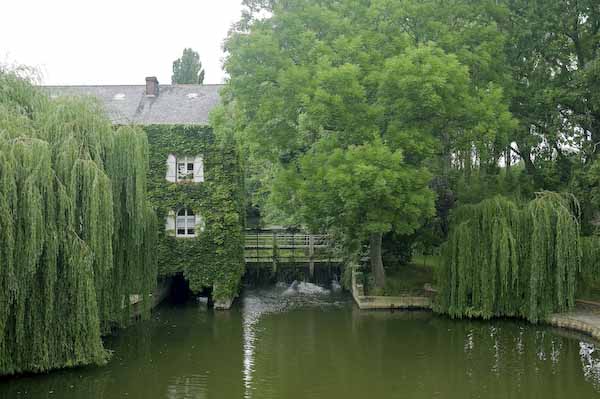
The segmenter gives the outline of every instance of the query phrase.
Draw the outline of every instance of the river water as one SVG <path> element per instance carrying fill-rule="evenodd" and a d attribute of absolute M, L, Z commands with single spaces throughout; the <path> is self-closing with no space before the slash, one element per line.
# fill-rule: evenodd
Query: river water
<path fill-rule="evenodd" d="M 166 399 L 226 398 L 287 399 L 323 398 L 357 399 L 394 398 L 422 399 L 437 398 L 562 398 L 579 399 L 600 397 L 600 346 L 584 337 L 547 327 L 509 320 L 479 321 L 455 321 L 425 312 L 361 312 L 356 309 L 347 295 L 301 282 L 293 287 L 279 286 L 263 290 L 246 290 L 231 312 L 214 312 L 192 301 L 184 305 L 160 305 L 149 322 L 139 323 L 106 340 L 106 346 L 115 352 L 109 366 L 98 368 L 85 368 L 55 372 L 45 375 L 0 380 L 0 398 L 111 399 L 115 398 Z"/>

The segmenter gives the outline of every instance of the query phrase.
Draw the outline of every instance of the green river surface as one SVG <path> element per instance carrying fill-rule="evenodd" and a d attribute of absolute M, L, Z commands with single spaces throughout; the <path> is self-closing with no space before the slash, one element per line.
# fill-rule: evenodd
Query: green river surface
<path fill-rule="evenodd" d="M 59 371 L 48 374 L 0 380 L 0 398 L 46 398 L 87 399 L 138 398 L 142 399 L 217 398 L 297 399 L 312 398 L 368 399 L 383 398 L 546 398 L 580 399 L 600 397 L 600 346 L 588 338 L 549 327 L 511 320 L 475 321 L 453 320 L 426 312 L 360 312 L 347 295 L 302 283 L 293 289 L 281 285 L 268 289 L 246 289 L 230 312 L 216 312 L 192 301 L 182 305 L 164 304 L 157 308 L 150 321 L 139 323 L 106 340 L 106 346 L 115 352 L 108 366 Z"/>

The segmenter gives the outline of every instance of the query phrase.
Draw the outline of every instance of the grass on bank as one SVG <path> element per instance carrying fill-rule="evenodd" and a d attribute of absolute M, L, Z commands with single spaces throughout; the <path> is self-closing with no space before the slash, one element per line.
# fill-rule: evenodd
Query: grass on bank
<path fill-rule="evenodd" d="M 424 289 L 425 284 L 433 285 L 434 281 L 433 275 L 435 269 L 441 261 L 439 256 L 432 256 L 426 255 L 424 256 L 414 256 L 410 264 L 400 265 L 395 265 L 386 269 L 386 284 L 383 290 L 375 288 L 374 283 L 372 278 L 368 278 L 367 291 L 367 295 L 400 296 L 428 296 L 433 293 Z"/>
<path fill-rule="evenodd" d="M 383 290 L 376 289 L 372 278 L 367 276 L 367 295 L 402 296 L 412 296 L 431 295 L 432 293 L 424 289 L 424 285 L 427 284 L 434 286 L 434 272 L 435 268 L 439 267 L 442 261 L 441 256 L 427 255 L 421 255 L 417 256 L 413 256 L 410 264 L 402 265 L 395 265 L 386 269 L 386 284 Z M 600 303 L 600 282 L 579 281 L 577 288 L 576 298 L 582 300 Z"/>

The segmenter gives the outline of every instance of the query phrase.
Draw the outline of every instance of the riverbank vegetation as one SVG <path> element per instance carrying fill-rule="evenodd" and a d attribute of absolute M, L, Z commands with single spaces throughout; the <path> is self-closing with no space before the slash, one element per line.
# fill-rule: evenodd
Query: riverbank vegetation
<path fill-rule="evenodd" d="M 16 72 L 0 71 L 0 375 L 39 371 L 90 364 L 103 364 L 108 358 L 100 337 L 114 326 L 122 326 L 130 320 L 130 294 L 142 297 L 142 316 L 147 317 L 150 310 L 148 297 L 156 283 L 155 245 L 157 228 L 156 218 L 146 199 L 146 177 L 148 169 L 148 150 L 146 134 L 132 127 L 114 129 L 97 104 L 90 100 L 65 98 L 51 99 Z"/>
<path fill-rule="evenodd" d="M 521 206 L 503 197 L 495 197 L 474 205 L 466 205 L 454 211 L 451 232 L 444 249 L 444 262 L 437 270 L 438 294 L 436 298 L 436 311 L 448 314 L 453 317 L 474 316 L 489 318 L 495 316 L 518 316 L 534 322 L 544 318 L 552 312 L 566 311 L 574 307 L 576 277 L 581 268 L 581 250 L 579 224 L 573 198 L 551 193 L 542 193 L 534 200 Z"/>
<path fill-rule="evenodd" d="M 382 294 L 386 296 L 431 296 L 433 292 L 427 289 L 432 284 L 434 275 L 434 270 L 431 265 L 425 265 L 413 262 L 403 265 L 389 267 L 386 276 L 386 283 L 384 288 Z M 375 290 L 373 294 L 377 295 L 379 293 Z"/>
<path fill-rule="evenodd" d="M 599 203 L 600 99 L 600 4 L 595 1 L 436 1 L 344 0 L 244 1 L 248 11 L 227 39 L 225 66 L 230 76 L 225 93 L 227 114 L 232 116 L 239 141 L 246 152 L 249 205 L 270 223 L 299 225 L 314 231 L 327 232 L 339 238 L 347 254 L 369 255 L 373 278 L 381 291 L 385 286 L 384 258 L 409 263 L 413 251 L 442 255 L 437 282 L 442 292 L 437 310 L 456 316 L 516 315 L 536 321 L 549 312 L 570 309 L 578 291 L 598 280 L 597 263 L 588 253 L 596 254 Z"/>
<path fill-rule="evenodd" d="M 349 264 L 368 258 L 376 290 L 391 293 L 418 289 L 433 269 L 437 278 L 437 311 L 456 317 L 518 316 L 536 322 L 552 312 L 571 310 L 578 293 L 595 293 L 600 283 L 600 3 L 596 0 L 402 0 L 244 0 L 246 11 L 225 42 L 228 81 L 222 93 L 224 104 L 211 115 L 216 136 L 209 128 L 148 126 L 146 132 L 130 126 L 114 128 L 94 100 L 64 98 L 50 99 L 17 72 L 0 71 L 0 375 L 106 362 L 100 335 L 129 322 L 131 297 L 147 299 L 156 282 L 158 259 L 161 275 L 184 274 L 193 292 L 212 285 L 215 299 L 229 299 L 237 293 L 243 269 L 243 189 L 253 210 L 270 224 L 290 225 L 336 237 Z M 206 152 L 207 179 L 204 185 L 172 185 L 165 181 L 168 154 L 199 155 L 189 151 L 201 139 L 200 152 Z M 161 221 L 182 207 L 201 214 L 197 227 L 207 232 L 193 241 L 177 241 L 162 231 L 157 242 L 157 219 L 148 199 L 154 203 Z M 442 256 L 433 268 L 404 268 L 414 252 Z M 143 316 L 149 315 L 150 300 L 142 300 Z M 148 135 L 156 145 L 149 158 Z M 241 168 L 238 148 L 246 155 Z"/>
<path fill-rule="evenodd" d="M 358 252 L 363 242 L 368 241 L 370 261 L 377 286 L 385 286 L 382 252 L 383 234 L 409 236 L 435 215 L 435 195 L 430 186 L 433 171 L 448 174 L 452 165 L 452 153 L 470 147 L 480 148 L 486 155 L 495 145 L 495 141 L 516 125 L 503 98 L 502 88 L 492 81 L 499 73 L 490 64 L 487 76 L 471 74 L 459 56 L 428 40 L 413 40 L 403 24 L 394 22 L 405 5 L 395 2 L 366 3 L 354 1 L 301 1 L 297 2 L 248 3 L 251 10 L 266 9 L 272 17 L 260 18 L 251 13 L 225 44 L 229 54 L 225 66 L 231 77 L 226 92 L 238 124 L 238 135 L 249 154 L 248 164 L 254 189 L 253 197 L 265 214 L 285 215 L 285 221 L 307 226 L 310 230 L 331 232 L 343 240 L 347 251 Z M 476 63 L 496 55 L 487 50 L 474 48 L 462 55 Z"/>

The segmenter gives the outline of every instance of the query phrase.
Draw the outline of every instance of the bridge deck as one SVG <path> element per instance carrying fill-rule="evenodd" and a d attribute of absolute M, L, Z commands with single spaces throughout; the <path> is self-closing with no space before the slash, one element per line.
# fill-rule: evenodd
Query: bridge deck
<path fill-rule="evenodd" d="M 311 261 L 311 259 L 307 258 L 300 258 L 298 257 L 294 258 L 288 257 L 283 258 L 277 258 L 276 261 L 278 263 L 286 263 L 305 264 L 309 264 Z M 263 258 L 249 257 L 245 257 L 245 262 L 248 263 L 263 263 L 261 264 L 273 263 L 273 257 Z M 338 264 L 342 262 L 342 258 L 331 258 L 329 259 L 312 259 L 313 263 L 330 264 Z"/>
<path fill-rule="evenodd" d="M 245 236 L 245 262 L 249 264 L 307 264 L 313 269 L 315 265 L 334 264 L 338 264 L 343 261 L 336 252 L 334 242 L 328 235 L 316 235 L 284 231 L 264 230 L 247 230 Z"/>

